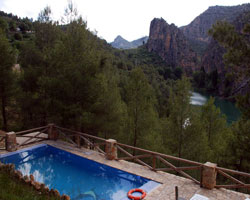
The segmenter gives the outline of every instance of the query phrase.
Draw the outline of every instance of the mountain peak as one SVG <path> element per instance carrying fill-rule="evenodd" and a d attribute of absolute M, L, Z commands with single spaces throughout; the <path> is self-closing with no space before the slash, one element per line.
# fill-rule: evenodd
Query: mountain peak
<path fill-rule="evenodd" d="M 123 49 L 128 49 L 137 48 L 137 47 L 142 45 L 147 42 L 148 38 L 148 36 L 145 36 L 136 40 L 134 40 L 130 42 L 123 38 L 122 36 L 118 35 L 114 40 L 114 41 L 110 43 L 114 48 Z"/>
<path fill-rule="evenodd" d="M 114 41 L 125 40 L 121 35 L 118 35 L 114 40 Z"/>

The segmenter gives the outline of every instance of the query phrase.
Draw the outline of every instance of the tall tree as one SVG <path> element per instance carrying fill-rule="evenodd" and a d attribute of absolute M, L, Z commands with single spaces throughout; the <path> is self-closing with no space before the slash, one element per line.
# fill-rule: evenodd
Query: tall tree
<path fill-rule="evenodd" d="M 0 28 L 3 33 L 2 34 L 4 33 L 7 34 L 8 30 L 9 27 L 7 21 L 6 23 L 6 19 L 5 21 L 1 16 L 0 19 Z"/>
<path fill-rule="evenodd" d="M 168 101 L 169 116 L 163 120 L 163 139 L 164 143 L 165 151 L 173 155 L 180 157 L 200 161 L 202 162 L 207 160 L 207 155 L 209 151 L 207 143 L 207 138 L 202 125 L 200 118 L 199 112 L 192 107 L 190 103 L 191 89 L 191 85 L 187 77 L 182 77 L 182 79 L 175 81 L 170 89 L 170 95 Z"/>
<path fill-rule="evenodd" d="M 223 156 L 227 148 L 227 145 L 232 136 L 230 129 L 227 124 L 227 123 L 225 115 L 222 115 L 219 108 L 217 108 L 214 104 L 214 98 L 210 98 L 207 102 L 207 103 L 202 106 L 201 113 L 201 120 L 203 128 L 208 139 L 208 143 L 210 150 L 211 154 L 209 159 L 212 161 L 219 163 Z"/>
<path fill-rule="evenodd" d="M 147 144 L 150 145 L 150 140 L 152 145 L 152 141 L 157 141 L 157 136 L 156 134 L 158 126 L 158 117 L 155 108 L 156 99 L 152 88 L 149 84 L 148 81 L 143 72 L 139 67 L 131 71 L 127 85 L 125 88 L 126 92 L 126 100 L 128 108 L 128 123 L 129 127 L 127 131 L 132 133 L 131 137 L 133 146 L 143 146 L 147 148 L 150 148 L 150 146 L 146 146 Z"/>
<path fill-rule="evenodd" d="M 242 83 L 240 87 L 236 89 L 233 93 L 235 94 L 244 87 L 250 89 L 250 41 L 249 37 L 250 31 L 250 15 L 248 11 L 239 16 L 237 20 L 238 24 L 236 27 L 226 22 L 219 22 L 213 26 L 213 27 L 209 32 L 212 37 L 216 40 L 225 48 L 227 52 L 224 56 L 224 60 L 227 65 L 232 72 L 234 79 Z M 241 95 L 237 97 L 237 103 L 240 110 L 242 114 L 241 119 L 232 126 L 234 139 L 232 140 L 231 149 L 232 154 L 235 155 L 235 159 L 230 163 L 234 165 L 237 163 L 237 169 L 244 170 L 249 169 L 249 155 L 247 155 L 247 149 L 250 149 L 249 144 L 250 110 L 250 97 L 249 92 L 245 95 Z"/>
<path fill-rule="evenodd" d="M 15 53 L 13 49 L 11 47 L 7 39 L 0 29 L 0 50 L 1 48 L 0 55 L 0 95 L 1 113 L 3 121 L 3 126 L 2 128 L 7 131 L 8 129 L 8 122 L 7 107 L 11 97 L 13 94 L 14 73 L 12 70 L 12 68 L 15 62 Z"/>
<path fill-rule="evenodd" d="M 242 119 L 234 123 L 232 127 L 233 133 L 234 138 L 232 139 L 230 153 L 231 162 L 227 162 L 235 168 L 240 171 L 250 172 L 250 155 L 249 151 L 250 145 L 250 136 L 249 131 L 250 123 L 250 119 L 246 120 Z"/>
<path fill-rule="evenodd" d="M 190 110 L 191 112 L 190 105 L 190 93 L 191 87 L 190 83 L 186 77 L 184 77 L 180 80 L 177 80 L 175 85 L 174 85 L 170 91 L 170 95 L 168 103 L 170 116 L 169 117 L 169 126 L 171 126 L 171 130 L 173 130 L 171 138 L 172 136 L 177 142 L 176 150 L 178 153 L 178 157 L 181 157 L 182 155 L 184 138 L 185 134 L 185 127 L 189 125 L 190 115 Z"/>
<path fill-rule="evenodd" d="M 46 7 L 39 15 L 38 20 L 35 25 L 35 38 L 34 42 L 26 43 L 22 47 L 20 58 L 20 63 L 22 67 L 23 71 L 20 81 L 22 89 L 22 94 L 20 98 L 20 106 L 23 112 L 22 113 L 24 124 L 26 126 L 35 126 L 44 125 L 49 122 L 49 105 L 51 100 L 49 95 L 50 85 L 50 81 L 51 77 L 55 76 L 54 62 L 56 62 L 54 57 L 53 57 L 56 45 L 60 38 L 60 31 L 56 24 L 51 21 L 51 11 L 49 7 Z"/>

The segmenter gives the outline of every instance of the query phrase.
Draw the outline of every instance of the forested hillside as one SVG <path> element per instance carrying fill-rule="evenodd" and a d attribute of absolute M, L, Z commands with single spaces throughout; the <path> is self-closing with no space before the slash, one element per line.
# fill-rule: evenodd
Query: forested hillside
<path fill-rule="evenodd" d="M 68 23 L 60 24 L 51 20 L 51 9 L 47 6 L 39 15 L 38 20 L 32 23 L 32 35 L 29 40 L 25 40 L 17 46 L 11 39 L 9 29 L 4 29 L 1 25 L 0 44 L 0 103 L 1 107 L 0 114 L 0 129 L 7 131 L 15 131 L 43 125 L 53 122 L 61 126 L 108 138 L 113 138 L 128 144 L 202 162 L 211 161 L 223 166 L 248 172 L 250 168 L 249 151 L 250 146 L 249 135 L 250 120 L 249 113 L 249 97 L 242 96 L 238 103 L 243 112 L 242 119 L 230 126 L 228 125 L 225 118 L 215 106 L 213 97 L 201 108 L 190 105 L 190 97 L 192 89 L 190 79 L 186 77 L 181 68 L 169 66 L 156 54 L 148 52 L 145 46 L 137 49 L 127 50 L 116 50 L 88 30 L 87 24 L 81 17 L 65 14 L 64 18 Z M 2 24 L 8 23 L 6 17 L 1 17 Z M 14 70 L 13 66 L 20 63 L 20 70 Z M 230 51 L 236 47 L 229 46 Z"/>

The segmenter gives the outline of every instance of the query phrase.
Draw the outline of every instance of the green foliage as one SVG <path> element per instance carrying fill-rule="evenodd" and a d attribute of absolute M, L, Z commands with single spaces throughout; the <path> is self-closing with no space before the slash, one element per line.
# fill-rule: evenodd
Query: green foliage
<path fill-rule="evenodd" d="M 209 32 L 210 35 L 216 40 L 226 49 L 226 53 L 224 55 L 224 61 L 228 68 L 229 72 L 233 72 L 234 79 L 239 80 L 247 80 L 245 85 L 250 85 L 249 77 L 250 73 L 250 51 L 249 44 L 250 46 L 249 36 L 250 30 L 249 32 L 250 17 L 249 13 L 242 15 L 239 19 L 240 23 L 245 26 L 236 30 L 234 26 L 226 22 L 217 22 Z M 231 93 L 237 93 L 237 89 Z M 241 19 L 242 17 L 243 15 L 243 19 Z"/>
<path fill-rule="evenodd" d="M 5 33 L 9 32 L 8 31 L 8 24 L 1 16 L 0 18 L 0 30 L 1 30 Z"/>
<path fill-rule="evenodd" d="M 249 133 L 250 121 L 249 119 L 247 120 L 240 120 L 234 124 L 232 128 L 234 136 L 234 139 L 232 143 L 232 148 L 230 153 L 231 153 L 230 157 L 233 158 L 230 164 L 233 165 L 234 169 L 236 167 L 237 170 L 244 171 L 249 173 L 250 171 L 250 156 L 249 152 L 250 144 L 250 137 Z"/>
<path fill-rule="evenodd" d="M 21 52 L 20 59 L 23 70 L 20 81 L 22 90 L 19 101 L 23 114 L 22 114 L 24 126 L 31 126 L 45 124 L 50 122 L 54 122 L 60 125 L 88 132 L 94 134 L 100 134 L 106 137 L 115 137 L 123 131 L 124 125 L 124 118 L 126 110 L 125 105 L 122 101 L 118 87 L 117 75 L 109 60 L 107 59 L 109 55 L 104 53 L 102 49 L 102 45 L 97 38 L 90 33 L 86 28 L 86 24 L 81 17 L 73 21 L 61 30 L 58 25 L 50 21 L 50 12 L 47 7 L 40 15 L 40 21 L 35 24 L 35 42 L 23 45 Z"/>
<path fill-rule="evenodd" d="M 241 85 L 239 89 L 245 87 L 249 89 L 250 81 L 249 82 L 250 68 L 249 64 L 250 62 L 250 51 L 249 44 L 250 46 L 249 35 L 250 31 L 249 27 L 250 21 L 250 17 L 249 13 L 245 13 L 238 18 L 238 19 L 243 27 L 238 27 L 236 31 L 234 26 L 226 22 L 219 22 L 209 31 L 210 35 L 222 45 L 227 51 L 224 56 L 224 60 L 227 65 L 232 73 L 227 76 L 228 82 L 233 78 L 239 81 L 245 80 L 243 86 Z M 245 170 L 249 169 L 249 156 L 247 150 L 249 147 L 249 129 L 250 125 L 249 121 L 250 117 L 250 100 L 248 92 L 246 95 L 239 95 L 237 98 L 237 104 L 240 109 L 242 113 L 241 119 L 232 126 L 232 129 L 234 138 L 232 141 L 230 155 L 231 159 L 235 155 L 234 159 L 228 164 L 240 170 Z M 237 89 L 231 93 L 238 93 Z"/>
<path fill-rule="evenodd" d="M 211 161 L 218 163 L 222 163 L 224 159 L 223 158 L 228 148 L 228 143 L 232 138 L 232 134 L 224 116 L 222 116 L 219 109 L 215 107 L 213 98 L 209 99 L 209 101 L 198 110 L 190 105 L 190 97 L 191 85 L 187 78 L 183 77 L 182 80 L 177 80 L 170 90 L 170 95 L 168 103 L 169 113 L 169 117 L 163 120 L 163 131 L 164 145 L 166 149 L 165 151 L 180 157 L 197 160 L 202 162 Z"/>
<path fill-rule="evenodd" d="M 237 105 L 241 112 L 241 118 L 244 120 L 250 119 L 250 95 L 248 92 L 246 95 L 240 96 L 237 97 Z"/>
<path fill-rule="evenodd" d="M 150 147 L 157 139 L 158 119 L 157 113 L 155 109 L 156 100 L 155 97 L 154 92 L 143 72 L 140 68 L 135 68 L 137 69 L 132 70 L 127 84 L 125 88 L 126 94 L 126 101 L 128 108 L 128 127 L 126 131 L 130 132 L 129 138 L 130 142 L 135 146 L 146 147 L 153 150 L 154 146 Z"/>
<path fill-rule="evenodd" d="M 206 85 L 206 81 L 205 83 L 206 78 L 206 74 L 204 70 L 204 68 L 199 71 L 194 72 L 193 75 L 193 79 L 195 87 L 200 88 L 204 88 Z"/>
<path fill-rule="evenodd" d="M 182 68 L 180 67 L 176 67 L 174 70 L 174 74 L 177 79 L 181 79 L 183 72 Z"/>
<path fill-rule="evenodd" d="M 250 73 L 249 69 L 250 53 L 248 36 L 249 32 L 248 28 L 248 24 L 246 24 L 244 31 L 242 34 L 238 33 L 235 29 L 234 26 L 226 22 L 218 22 L 209 32 L 209 34 L 227 49 L 227 53 L 223 56 L 227 64 L 237 66 L 239 72 L 240 69 L 238 68 L 243 67 L 245 72 Z M 247 65 L 245 67 L 241 66 L 243 65 Z"/>
<path fill-rule="evenodd" d="M 186 77 L 184 77 L 180 80 L 177 80 L 175 84 L 173 86 L 170 91 L 170 96 L 168 101 L 169 117 L 167 118 L 166 125 L 166 135 L 165 137 L 167 141 L 167 145 L 171 148 L 171 152 L 172 152 L 178 155 L 178 157 L 182 157 L 183 155 L 183 144 L 185 140 L 185 136 L 187 135 L 186 128 L 190 123 L 190 93 L 191 87 L 190 83 Z"/>
<path fill-rule="evenodd" d="M 13 20 L 11 20 L 9 24 L 9 27 L 10 31 L 16 31 L 17 26 L 15 21 Z"/>
<path fill-rule="evenodd" d="M 221 114 L 220 109 L 215 107 L 214 102 L 214 98 L 210 98 L 205 105 L 202 106 L 201 115 L 201 120 L 203 128 L 208 139 L 208 143 L 210 150 L 210 156 L 212 157 L 207 157 L 211 160 L 216 160 L 213 162 L 219 163 L 222 158 L 224 152 L 230 139 L 231 139 L 231 133 L 226 121 L 226 117 L 225 116 Z"/>
<path fill-rule="evenodd" d="M 23 38 L 22 34 L 19 33 L 15 33 L 14 36 L 15 40 L 23 40 Z"/>
<path fill-rule="evenodd" d="M 219 85 L 219 81 L 218 74 L 217 70 L 211 71 L 210 73 L 206 73 L 203 67 L 202 69 L 201 67 L 200 71 L 195 71 L 197 72 L 193 73 L 193 86 L 197 89 L 202 89 L 206 91 L 207 93 L 216 95 L 217 90 Z"/>
<path fill-rule="evenodd" d="M 14 81 L 14 74 L 12 70 L 12 68 L 15 62 L 15 52 L 14 52 L 4 34 L 3 34 L 0 29 L 0 50 L 1 48 L 0 55 L 0 75 L 1 79 L 0 80 L 0 96 L 1 114 L 3 122 L 3 127 L 0 127 L 4 130 L 8 130 L 8 119 L 7 108 L 11 101 L 11 97 L 15 94 L 13 94 L 14 88 L 13 89 Z"/>

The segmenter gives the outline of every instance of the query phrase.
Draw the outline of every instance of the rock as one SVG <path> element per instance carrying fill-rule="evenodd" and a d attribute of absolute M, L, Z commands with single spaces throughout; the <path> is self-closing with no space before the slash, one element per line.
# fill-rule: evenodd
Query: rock
<path fill-rule="evenodd" d="M 36 190 L 40 190 L 41 188 L 41 187 L 40 183 L 35 181 L 34 183 L 34 187 Z"/>
<path fill-rule="evenodd" d="M 247 75 L 241 74 L 241 78 L 240 79 L 234 78 L 237 77 L 237 69 L 239 72 L 242 66 L 238 66 L 234 70 L 230 70 L 232 69 L 226 67 L 224 63 L 223 56 L 226 51 L 219 43 L 212 39 L 211 39 L 210 43 L 209 43 L 207 48 L 202 57 L 202 63 L 201 65 L 204 69 L 207 74 L 209 74 L 216 71 L 218 75 L 218 81 L 217 88 L 214 88 L 217 94 L 222 97 L 227 97 L 234 96 L 237 94 L 244 95 L 250 92 L 250 84 L 248 84 L 249 77 Z M 238 33 L 243 32 L 244 26 L 246 23 L 250 23 L 246 20 L 249 19 L 249 18 L 246 13 L 241 13 L 232 23 L 235 27 Z M 250 4 L 246 4 L 249 5 L 244 8 L 250 11 Z M 233 76 L 229 74 L 234 74 L 234 76 Z"/>
<path fill-rule="evenodd" d="M 70 197 L 67 195 L 63 194 L 61 197 L 61 200 L 70 200 Z"/>
<path fill-rule="evenodd" d="M 250 10 L 250 4 L 242 4 L 244 5 L 234 6 L 212 6 L 207 9 L 207 10 L 197 17 L 189 24 L 186 26 L 181 27 L 181 29 L 186 37 L 193 41 L 197 41 L 204 42 L 207 44 L 210 42 L 211 38 L 208 34 L 208 30 L 212 27 L 212 25 L 221 20 L 231 22 L 235 20 L 235 18 L 239 16 L 242 12 Z"/>
<path fill-rule="evenodd" d="M 161 19 L 156 18 L 151 21 L 150 28 L 150 33 L 149 38 L 147 44 L 147 48 L 149 52 L 154 52 L 158 54 L 168 65 L 174 68 L 179 67 L 183 68 L 186 73 L 191 75 L 193 71 L 195 71 L 198 67 L 198 62 L 196 53 L 190 48 L 188 41 L 180 29 L 173 24 L 169 25 L 165 20 L 161 18 Z"/>
<path fill-rule="evenodd" d="M 16 173 L 19 180 L 21 180 L 23 178 L 23 174 L 18 170 L 16 170 Z"/>
<path fill-rule="evenodd" d="M 45 194 L 49 194 L 50 191 L 48 187 L 46 186 L 44 189 Z"/>
<path fill-rule="evenodd" d="M 54 196 L 54 189 L 52 187 L 49 192 L 50 195 L 53 196 Z"/>
<path fill-rule="evenodd" d="M 28 176 L 26 174 L 23 178 L 24 182 L 28 184 L 32 183 L 31 182 Z"/>
<path fill-rule="evenodd" d="M 30 175 L 30 179 L 31 181 L 35 181 L 34 177 L 31 173 Z"/>
<path fill-rule="evenodd" d="M 23 177 L 21 172 L 17 170 L 14 171 L 14 176 L 19 179 L 19 180 Z"/>
<path fill-rule="evenodd" d="M 60 197 L 60 195 L 59 191 L 55 189 L 54 192 L 55 197 Z"/>

